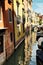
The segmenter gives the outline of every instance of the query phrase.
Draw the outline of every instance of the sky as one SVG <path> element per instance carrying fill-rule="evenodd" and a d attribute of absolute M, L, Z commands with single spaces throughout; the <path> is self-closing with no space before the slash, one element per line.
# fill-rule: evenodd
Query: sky
<path fill-rule="evenodd" d="M 33 1 L 32 5 L 33 11 L 34 11 L 41 14 L 42 16 L 43 14 L 43 0 L 31 0 Z"/>

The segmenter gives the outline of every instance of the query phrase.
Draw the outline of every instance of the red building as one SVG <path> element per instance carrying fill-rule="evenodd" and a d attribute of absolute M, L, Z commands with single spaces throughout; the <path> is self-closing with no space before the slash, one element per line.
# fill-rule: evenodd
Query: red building
<path fill-rule="evenodd" d="M 12 10 L 13 10 L 13 7 L 12 7 L 12 0 L 0 0 L 0 56 L 3 59 L 3 62 L 5 58 L 8 58 L 12 53 L 14 51 L 14 33 L 13 30 L 15 30 L 13 29 L 13 17 L 12 17 Z M 3 57 L 3 58 L 2 57 Z M 4 59 L 3 59 L 4 58 Z M 1 61 L 0 61 L 1 62 Z"/>

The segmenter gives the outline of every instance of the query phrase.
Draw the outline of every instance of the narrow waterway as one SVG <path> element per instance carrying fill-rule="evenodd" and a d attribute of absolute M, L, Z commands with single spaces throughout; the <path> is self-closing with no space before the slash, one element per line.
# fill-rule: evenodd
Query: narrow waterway
<path fill-rule="evenodd" d="M 38 49 L 37 42 L 32 46 L 32 53 L 30 63 L 29 65 L 36 65 L 36 50 Z"/>
<path fill-rule="evenodd" d="M 25 59 L 25 52 L 24 52 L 25 44 L 24 41 L 20 44 L 20 46 L 14 51 L 13 55 L 8 60 L 5 61 L 3 65 L 22 65 L 23 64 L 24 65 L 24 59 Z M 31 55 L 31 60 L 30 60 L 30 63 L 28 65 L 36 65 L 36 51 L 38 47 L 37 47 L 37 43 L 34 44 L 32 47 L 32 55 Z M 23 63 L 21 64 L 21 63 Z M 27 64 L 26 64 L 27 65 Z"/>
<path fill-rule="evenodd" d="M 23 64 L 24 56 L 24 40 L 14 52 L 12 56 L 7 60 L 5 61 L 3 65 L 20 65 L 21 61 Z"/>

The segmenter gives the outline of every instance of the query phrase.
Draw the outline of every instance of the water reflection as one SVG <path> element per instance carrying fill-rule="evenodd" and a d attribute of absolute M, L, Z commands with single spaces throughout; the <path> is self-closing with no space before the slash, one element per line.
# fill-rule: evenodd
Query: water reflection
<path fill-rule="evenodd" d="M 32 55 L 31 60 L 29 65 L 36 65 L 36 50 L 38 49 L 37 44 L 38 43 L 35 43 L 32 48 Z"/>
<path fill-rule="evenodd" d="M 24 40 L 19 47 L 18 46 L 17 50 L 15 50 L 13 54 L 9 59 L 5 61 L 3 65 L 21 65 L 22 62 L 23 64 L 24 58 Z"/>
<path fill-rule="evenodd" d="M 14 52 L 12 56 L 7 60 L 5 61 L 3 65 L 27 65 L 27 61 L 28 63 L 30 61 L 31 53 L 31 46 L 29 41 L 30 39 L 29 35 L 27 40 L 26 36 L 25 39 L 20 45 Z"/>
<path fill-rule="evenodd" d="M 27 63 L 29 63 L 31 55 L 31 50 L 32 52 L 31 46 L 30 35 L 28 36 L 29 37 L 25 36 L 25 51 L 24 49 L 25 53 L 25 56 L 24 65 L 26 64 L 27 65 Z"/>

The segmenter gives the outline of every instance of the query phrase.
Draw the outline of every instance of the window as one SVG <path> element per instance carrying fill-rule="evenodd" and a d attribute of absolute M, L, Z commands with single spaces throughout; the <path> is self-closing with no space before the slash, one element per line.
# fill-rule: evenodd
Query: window
<path fill-rule="evenodd" d="M 17 15 L 19 15 L 19 2 L 17 0 L 16 4 L 17 2 Z"/>
<path fill-rule="evenodd" d="M 26 10 L 22 9 L 22 17 L 24 23 L 25 21 L 25 11 Z"/>
<path fill-rule="evenodd" d="M 19 14 L 19 4 L 21 4 L 17 1 L 16 0 L 17 6 L 17 24 L 20 24 L 21 18 L 21 16 Z"/>
<path fill-rule="evenodd" d="M 25 28 L 24 25 L 25 23 L 23 21 L 23 32 L 25 32 Z"/>
<path fill-rule="evenodd" d="M 3 36 L 0 36 L 0 53 L 4 52 L 3 51 Z"/>
<path fill-rule="evenodd" d="M 12 0 L 8 0 L 9 5 L 11 2 L 12 4 Z"/>
<path fill-rule="evenodd" d="M 2 18 L 2 12 L 1 1 L 0 4 L 0 21 Z"/>
<path fill-rule="evenodd" d="M 25 12 L 23 8 L 22 10 L 22 19 L 24 23 L 25 21 Z"/>
<path fill-rule="evenodd" d="M 25 25 L 25 11 L 23 7 L 22 10 L 22 15 L 23 27 L 23 32 L 25 32 L 24 23 Z"/>
<path fill-rule="evenodd" d="M 1 6 L 0 8 L 0 21 L 1 19 Z"/>
<path fill-rule="evenodd" d="M 12 22 L 12 13 L 11 9 L 7 10 L 9 11 L 9 22 Z"/>
<path fill-rule="evenodd" d="M 11 43 L 13 39 L 12 38 L 12 31 L 10 34 Z"/>
<path fill-rule="evenodd" d="M 17 36 L 18 34 L 18 38 L 20 36 L 21 32 L 20 24 L 18 25 L 17 26 L 18 32 Z"/>
<path fill-rule="evenodd" d="M 30 6 L 31 5 L 31 1 L 29 1 Z"/>
<path fill-rule="evenodd" d="M 17 15 L 17 24 L 20 24 L 21 20 L 21 16 L 19 15 Z"/>
<path fill-rule="evenodd" d="M 25 32 L 24 23 L 25 25 L 25 11 L 23 7 L 22 10 L 22 15 L 23 27 L 23 32 Z"/>
<path fill-rule="evenodd" d="M 24 0 L 21 1 L 23 2 Z"/>
<path fill-rule="evenodd" d="M 20 30 L 18 33 L 18 38 L 20 35 Z"/>

